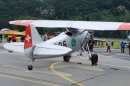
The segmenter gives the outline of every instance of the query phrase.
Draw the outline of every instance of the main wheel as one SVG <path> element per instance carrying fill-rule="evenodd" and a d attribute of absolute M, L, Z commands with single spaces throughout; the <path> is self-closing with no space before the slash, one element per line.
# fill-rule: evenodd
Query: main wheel
<path fill-rule="evenodd" d="M 63 56 L 63 60 L 66 62 L 70 62 L 69 61 L 71 57 L 71 55 L 65 55 L 67 56 Z"/>
<path fill-rule="evenodd" d="M 98 61 L 98 55 L 97 54 L 93 54 L 91 60 L 92 66 L 95 65 L 97 65 Z"/>
<path fill-rule="evenodd" d="M 28 65 L 28 70 L 32 70 L 33 68 L 33 66 L 32 65 Z"/>
<path fill-rule="evenodd" d="M 71 55 L 68 55 L 66 59 L 66 62 L 70 62 L 69 61 L 71 57 Z"/>

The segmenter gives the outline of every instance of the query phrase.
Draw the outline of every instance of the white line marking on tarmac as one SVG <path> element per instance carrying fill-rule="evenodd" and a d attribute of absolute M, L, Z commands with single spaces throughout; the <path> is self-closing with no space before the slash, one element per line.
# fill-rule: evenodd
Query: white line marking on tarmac
<path fill-rule="evenodd" d="M 49 74 L 53 75 L 57 75 L 56 74 L 52 72 L 53 73 L 49 72 L 48 71 L 50 70 L 46 71 L 33 71 L 25 70 L 27 71 L 23 71 L 27 73 L 31 72 L 38 73 L 48 74 L 51 75 Z M 62 72 L 58 72 L 65 76 L 71 76 L 73 75 L 66 73 Z"/>
<path fill-rule="evenodd" d="M 31 60 L 28 58 L 19 58 L 25 60 Z"/>
<path fill-rule="evenodd" d="M 109 66 L 118 67 L 130 69 L 130 67 L 126 66 L 113 65 L 109 64 L 98 64 L 100 65 L 104 65 Z M 86 63 L 90 64 L 92 62 L 88 62 L 80 60 L 81 61 L 78 60 L 78 62 L 83 62 Z M 77 60 L 70 60 L 73 61 L 77 61 Z"/>
<path fill-rule="evenodd" d="M 35 70 L 30 71 L 26 69 L 20 68 L 13 65 L 2 65 L 5 67 L 9 67 L 15 69 L 21 70 L 27 73 L 36 73 L 49 74 L 50 76 L 50 74 L 58 76 L 54 73 L 49 72 L 47 72 L 51 70 L 45 71 L 33 71 Z M 72 75 L 67 73 L 61 72 L 59 72 L 63 75 L 66 76 L 70 76 Z"/>
<path fill-rule="evenodd" d="M 57 62 L 57 58 L 59 60 L 63 60 L 63 58 L 58 58 L 60 57 L 56 58 L 49 58 L 43 59 L 45 58 L 41 59 L 39 59 L 36 61 L 43 60 L 53 60 L 51 61 L 56 60 Z M 25 60 L 29 60 L 31 59 L 25 58 L 19 58 Z"/>
<path fill-rule="evenodd" d="M 108 64 L 100 64 L 103 65 L 116 67 L 126 68 L 130 69 L 130 67 L 126 66 L 121 66 Z"/>
<path fill-rule="evenodd" d="M 0 51 L 2 53 L 12 54 L 23 55 L 25 54 L 15 52 L 11 52 L 5 51 Z"/>
<path fill-rule="evenodd" d="M 108 53 L 101 53 L 104 54 L 110 54 Z"/>
<path fill-rule="evenodd" d="M 24 70 L 25 71 L 27 69 L 20 68 L 13 65 L 3 65 L 4 67 L 8 67 L 20 70 Z"/>
<path fill-rule="evenodd" d="M 124 57 L 124 54 L 120 53 L 116 53 L 116 55 L 123 55 Z"/>

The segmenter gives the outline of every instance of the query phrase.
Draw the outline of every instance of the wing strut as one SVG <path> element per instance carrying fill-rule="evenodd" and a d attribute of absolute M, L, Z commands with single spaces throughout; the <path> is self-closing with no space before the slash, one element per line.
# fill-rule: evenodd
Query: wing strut
<path fill-rule="evenodd" d="M 82 54 L 82 53 L 84 50 L 86 54 L 88 53 L 89 60 L 92 56 L 92 52 L 91 54 L 88 44 L 88 40 L 89 41 L 87 37 L 88 37 L 89 33 L 87 33 L 85 39 L 84 40 L 81 48 L 83 49 L 80 54 L 81 56 Z M 86 52 L 87 51 L 83 48 L 86 47 L 88 52 Z M 83 32 L 86 31 L 85 29 Z"/>
<path fill-rule="evenodd" d="M 68 28 L 66 26 L 66 31 L 69 32 Z"/>

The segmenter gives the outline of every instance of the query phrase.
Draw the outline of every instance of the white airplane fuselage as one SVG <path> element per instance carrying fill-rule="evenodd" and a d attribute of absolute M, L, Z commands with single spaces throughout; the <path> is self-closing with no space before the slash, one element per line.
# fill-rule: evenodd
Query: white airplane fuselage
<path fill-rule="evenodd" d="M 81 50 L 81 45 L 83 42 L 87 33 L 85 32 L 80 35 L 74 36 L 73 35 L 71 36 L 66 35 L 64 32 L 59 35 L 47 41 L 44 42 L 49 43 L 61 46 L 68 47 L 72 49 L 72 52 L 71 53 L 79 50 L 80 48 Z"/>
<path fill-rule="evenodd" d="M 34 58 L 37 59 L 38 59 L 53 58 L 61 56 L 70 55 L 72 53 L 80 50 L 82 46 L 84 40 L 88 32 L 86 31 L 81 34 L 76 36 L 73 36 L 75 35 L 69 36 L 63 32 L 57 36 L 48 40 L 42 43 L 44 43 L 53 44 L 65 47 L 71 48 L 73 50 L 68 53 L 61 55 L 34 55 Z"/>

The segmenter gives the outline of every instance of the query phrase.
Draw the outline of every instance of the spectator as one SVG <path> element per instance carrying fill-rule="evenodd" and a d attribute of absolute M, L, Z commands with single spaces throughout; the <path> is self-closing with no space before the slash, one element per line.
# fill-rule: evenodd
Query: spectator
<path fill-rule="evenodd" d="M 2 32 L 0 32 L 0 44 L 2 41 Z"/>
<path fill-rule="evenodd" d="M 125 45 L 126 43 L 122 41 L 120 44 L 121 48 L 121 53 L 124 53 Z"/>
<path fill-rule="evenodd" d="M 21 36 L 21 42 L 24 42 L 24 36 Z"/>
<path fill-rule="evenodd" d="M 89 47 L 90 51 L 94 52 L 93 51 L 93 46 L 95 43 L 96 42 L 92 39 L 90 40 L 89 41 Z"/>
<path fill-rule="evenodd" d="M 98 40 L 98 46 L 100 46 L 100 40 Z"/>
<path fill-rule="evenodd" d="M 104 41 L 102 39 L 101 43 L 101 47 L 104 47 Z"/>
<path fill-rule="evenodd" d="M 129 51 L 129 55 L 130 53 L 130 41 L 128 45 Z"/>
<path fill-rule="evenodd" d="M 10 44 L 11 41 L 11 37 L 8 37 L 8 41 Z"/>
<path fill-rule="evenodd" d="M 5 35 L 6 40 L 8 43 L 8 35 Z"/>
<path fill-rule="evenodd" d="M 16 42 L 16 37 L 13 33 L 11 38 L 12 42 Z"/>
<path fill-rule="evenodd" d="M 108 51 L 111 52 L 110 48 L 111 44 L 110 41 L 107 41 L 106 43 L 107 49 L 107 53 Z"/>
<path fill-rule="evenodd" d="M 113 48 L 114 44 L 113 40 L 112 39 L 111 45 Z"/>
<path fill-rule="evenodd" d="M 97 40 L 95 40 L 95 46 L 97 46 Z"/>

